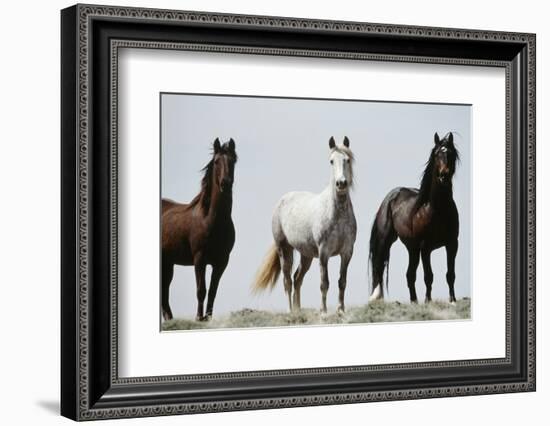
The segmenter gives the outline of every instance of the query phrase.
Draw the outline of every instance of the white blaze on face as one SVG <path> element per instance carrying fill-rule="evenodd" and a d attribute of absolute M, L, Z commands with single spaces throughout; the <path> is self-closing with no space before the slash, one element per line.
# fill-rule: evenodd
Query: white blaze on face
<path fill-rule="evenodd" d="M 350 159 L 346 154 L 339 151 L 333 150 L 330 156 L 330 160 L 332 171 L 332 176 L 333 182 L 338 192 L 343 192 L 347 191 L 351 183 L 351 178 Z"/>

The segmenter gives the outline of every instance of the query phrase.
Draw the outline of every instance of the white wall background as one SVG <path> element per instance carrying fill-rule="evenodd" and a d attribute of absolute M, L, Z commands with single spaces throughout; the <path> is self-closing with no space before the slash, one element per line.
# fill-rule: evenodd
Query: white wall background
<path fill-rule="evenodd" d="M 1 31 L 2 63 L 0 70 L 0 139 L 3 149 L 0 158 L 0 188 L 3 207 L 0 211 L 0 306 L 2 346 L 0 353 L 0 387 L 2 424 L 68 424 L 68 420 L 58 416 L 59 394 L 59 35 L 59 9 L 71 5 L 66 1 L 45 1 L 11 2 L 3 5 Z M 103 0 L 103 4 L 121 4 L 138 6 L 392 23 L 533 32 L 537 32 L 538 177 L 538 322 L 538 391 L 534 393 L 292 409 L 149 419 L 121 420 L 119 424 L 164 424 L 215 425 L 220 423 L 245 425 L 293 423 L 314 421 L 318 424 L 334 425 L 341 422 L 400 423 L 430 425 L 456 425 L 475 424 L 482 416 L 501 426 L 521 423 L 544 424 L 543 416 L 547 417 L 546 405 L 550 397 L 550 370 L 548 363 L 550 316 L 545 308 L 550 292 L 545 285 L 549 278 L 550 228 L 544 220 L 549 214 L 550 204 L 546 189 L 550 182 L 550 171 L 542 166 L 550 160 L 550 149 L 544 143 L 550 127 L 544 120 L 550 113 L 550 95 L 546 78 L 550 73 L 550 35 L 544 1 L 528 0 L 521 2 L 505 0 L 484 2 L 465 0 L 458 2 L 424 1 L 363 2 L 346 0 L 336 2 L 277 0 L 258 2 L 247 0 L 211 0 L 113 1 Z"/>

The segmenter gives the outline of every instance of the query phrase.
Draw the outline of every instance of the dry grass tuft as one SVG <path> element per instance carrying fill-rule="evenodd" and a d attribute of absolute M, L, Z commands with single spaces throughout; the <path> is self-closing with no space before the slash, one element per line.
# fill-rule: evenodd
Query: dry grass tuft
<path fill-rule="evenodd" d="M 444 301 L 434 301 L 428 304 L 411 304 L 407 303 L 375 301 L 363 306 L 357 306 L 349 307 L 344 315 L 338 315 L 334 311 L 322 316 L 317 309 L 304 309 L 295 313 L 271 312 L 247 308 L 217 317 L 208 322 L 200 322 L 190 319 L 175 319 L 164 322 L 162 327 L 163 331 L 178 330 L 211 329 L 228 328 L 274 327 L 316 325 L 346 324 L 421 321 L 470 319 L 470 298 L 462 298 L 454 306 Z"/>

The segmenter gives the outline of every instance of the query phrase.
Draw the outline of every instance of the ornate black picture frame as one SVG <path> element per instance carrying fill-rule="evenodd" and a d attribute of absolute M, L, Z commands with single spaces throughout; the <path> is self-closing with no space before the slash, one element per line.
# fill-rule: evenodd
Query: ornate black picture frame
<path fill-rule="evenodd" d="M 83 5 L 76 5 L 61 12 L 62 90 L 61 150 L 62 176 L 61 389 L 61 414 L 75 420 L 83 420 L 240 410 L 528 391 L 535 391 L 535 35 L 515 33 L 346 22 Z M 118 377 L 117 338 L 117 52 L 120 47 L 191 50 L 271 55 L 501 67 L 506 70 L 506 206 L 506 346 L 505 358 L 400 364 L 368 365 L 177 376 L 122 378 Z"/>

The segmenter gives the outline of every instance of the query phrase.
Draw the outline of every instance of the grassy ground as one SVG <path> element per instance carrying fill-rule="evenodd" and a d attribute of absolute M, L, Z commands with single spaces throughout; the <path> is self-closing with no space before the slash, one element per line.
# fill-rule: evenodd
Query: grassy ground
<path fill-rule="evenodd" d="M 387 303 L 380 301 L 372 302 L 367 305 L 348 307 L 345 315 L 339 315 L 334 312 L 321 316 L 318 310 L 310 309 L 303 309 L 299 312 L 293 313 L 272 312 L 259 310 L 245 309 L 220 316 L 216 316 L 209 322 L 198 322 L 193 319 L 180 318 L 164 322 L 162 326 L 163 330 L 183 330 L 229 328 L 272 327 L 309 325 L 332 324 L 346 324 L 392 322 L 466 319 L 470 318 L 470 299 L 466 298 L 460 300 L 454 305 L 439 300 L 428 304 L 414 304 L 394 302 Z"/>

